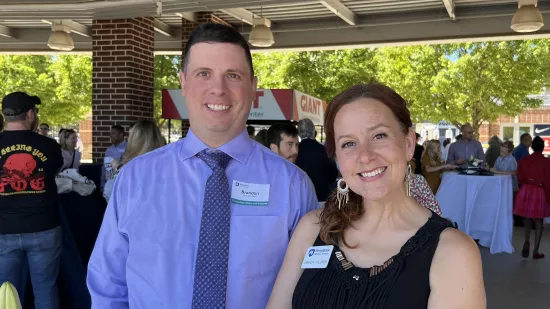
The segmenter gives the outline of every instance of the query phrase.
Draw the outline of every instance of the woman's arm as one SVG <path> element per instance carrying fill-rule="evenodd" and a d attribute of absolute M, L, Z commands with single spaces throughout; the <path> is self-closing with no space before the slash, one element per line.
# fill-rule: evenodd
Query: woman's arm
<path fill-rule="evenodd" d="M 486 297 L 483 278 L 481 259 L 478 247 L 470 237 L 456 229 L 447 229 L 440 234 L 440 240 L 433 258 L 430 273 L 430 283 L 431 293 L 429 298 L 428 309 L 486 309 Z"/>
<path fill-rule="evenodd" d="M 319 221 L 319 215 L 323 209 L 308 212 L 299 222 L 288 246 L 284 261 L 280 270 L 269 300 L 266 309 L 292 309 L 292 297 L 296 286 L 303 272 L 301 268 L 303 260 L 308 248 L 312 246 L 319 233 L 320 228 Z"/>
<path fill-rule="evenodd" d="M 452 169 L 457 167 L 455 166 L 450 164 L 446 164 L 444 165 L 434 166 L 428 165 L 424 166 L 425 170 L 429 173 L 439 171 L 445 169 Z"/>
<path fill-rule="evenodd" d="M 492 168 L 489 170 L 495 174 L 502 175 L 513 175 L 513 176 L 517 175 L 517 171 L 516 170 L 510 171 L 502 171 L 496 169 L 496 168 Z"/>

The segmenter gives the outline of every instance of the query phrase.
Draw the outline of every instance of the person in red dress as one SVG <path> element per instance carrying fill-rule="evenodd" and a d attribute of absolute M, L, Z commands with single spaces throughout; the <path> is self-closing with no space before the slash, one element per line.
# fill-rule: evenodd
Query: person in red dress
<path fill-rule="evenodd" d="M 550 216 L 550 206 L 549 201 L 550 193 L 550 160 L 544 157 L 542 153 L 544 149 L 544 141 L 538 136 L 533 139 L 532 146 L 534 153 L 521 159 L 518 163 L 518 181 L 521 187 L 516 197 L 515 204 L 514 214 L 525 218 L 525 242 L 523 246 L 522 255 L 525 258 L 529 257 L 530 249 L 530 233 L 534 222 L 535 226 L 535 244 L 533 252 L 533 259 L 537 259 L 544 258 L 544 254 L 539 252 L 539 248 L 541 240 L 543 228 L 543 219 Z"/>

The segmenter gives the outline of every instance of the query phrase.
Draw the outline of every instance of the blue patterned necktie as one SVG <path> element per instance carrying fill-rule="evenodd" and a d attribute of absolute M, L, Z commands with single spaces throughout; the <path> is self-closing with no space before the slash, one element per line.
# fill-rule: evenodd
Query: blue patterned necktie
<path fill-rule="evenodd" d="M 228 155 L 220 151 L 206 149 L 196 155 L 214 171 L 207 181 L 204 198 L 198 249 L 195 266 L 192 309 L 225 309 L 230 233 L 230 220 L 231 216 L 229 183 L 225 173 L 225 169 L 231 159 Z"/>

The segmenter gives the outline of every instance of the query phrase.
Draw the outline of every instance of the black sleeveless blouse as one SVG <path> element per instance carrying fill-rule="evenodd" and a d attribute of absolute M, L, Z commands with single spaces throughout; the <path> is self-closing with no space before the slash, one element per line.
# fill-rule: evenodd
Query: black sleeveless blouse
<path fill-rule="evenodd" d="M 369 268 L 360 268 L 347 261 L 344 254 L 338 246 L 334 247 L 328 266 L 324 269 L 305 269 L 294 291 L 292 302 L 292 309 L 427 309 L 430 292 L 430 286 L 429 277 L 432 260 L 439 241 L 439 237 L 444 229 L 453 227 L 453 223 L 433 213 L 427 222 L 404 244 L 399 253 L 394 256 L 382 265 Z M 318 236 L 314 245 L 321 246 L 326 245 Z"/>

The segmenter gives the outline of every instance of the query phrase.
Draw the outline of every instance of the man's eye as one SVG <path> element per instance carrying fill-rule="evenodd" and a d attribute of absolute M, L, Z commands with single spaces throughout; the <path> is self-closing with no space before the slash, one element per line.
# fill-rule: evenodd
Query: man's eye
<path fill-rule="evenodd" d="M 229 73 L 228 76 L 232 79 L 239 79 L 240 77 L 238 74 L 234 73 Z"/>
<path fill-rule="evenodd" d="M 208 76 L 208 72 L 206 71 L 202 71 L 197 74 L 199 76 L 204 76 L 202 77 Z"/>

